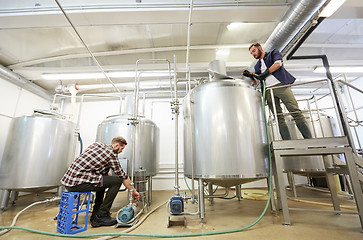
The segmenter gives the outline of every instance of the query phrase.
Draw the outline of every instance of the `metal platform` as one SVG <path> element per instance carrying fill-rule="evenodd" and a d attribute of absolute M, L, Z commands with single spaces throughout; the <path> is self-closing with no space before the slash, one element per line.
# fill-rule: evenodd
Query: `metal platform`
<path fill-rule="evenodd" d="M 324 164 L 327 170 L 326 175 L 328 186 L 330 190 L 334 209 L 335 212 L 340 212 L 340 207 L 335 186 L 334 187 L 333 173 L 337 173 L 349 175 L 361 225 L 363 231 L 363 195 L 359 180 L 359 176 L 352 148 L 350 147 L 346 137 L 331 137 L 327 138 L 302 139 L 296 140 L 273 141 L 271 144 L 271 150 L 273 154 L 273 159 L 272 159 L 277 195 L 278 210 L 282 210 L 283 216 L 283 225 L 291 225 L 287 199 L 283 176 L 282 157 L 301 156 L 310 156 L 319 155 L 323 156 Z M 334 161 L 333 155 L 344 154 L 345 161 L 344 165 L 334 163 L 332 168 L 330 162 Z M 294 161 L 292 157 L 290 161 Z"/>

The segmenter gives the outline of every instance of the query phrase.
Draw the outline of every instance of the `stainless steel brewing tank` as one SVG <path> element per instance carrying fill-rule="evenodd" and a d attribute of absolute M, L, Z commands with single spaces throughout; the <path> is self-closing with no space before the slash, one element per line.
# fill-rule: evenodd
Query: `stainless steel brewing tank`
<path fill-rule="evenodd" d="M 298 157 L 283 157 L 283 168 L 285 172 L 289 171 L 292 172 L 305 175 L 305 173 L 315 174 L 314 173 L 319 174 L 326 171 L 323 162 L 322 156 L 302 156 Z M 313 138 L 332 137 L 336 135 L 335 133 L 336 127 L 334 122 L 332 118 L 323 112 L 312 112 L 311 115 L 309 111 L 302 111 L 305 117 L 307 122 Z M 295 122 L 292 116 L 288 112 L 284 117 L 292 138 L 293 139 L 304 139 L 296 126 Z M 269 120 L 270 133 L 272 140 L 281 140 L 281 137 L 276 125 L 276 121 Z"/>
<path fill-rule="evenodd" d="M 141 169 L 146 170 L 145 175 L 148 176 L 154 176 L 157 172 L 159 153 L 159 129 L 154 122 L 144 117 L 138 117 L 138 123 L 136 126 L 136 153 L 134 171 Z M 133 155 L 133 133 L 134 127 L 129 119 L 133 117 L 130 115 L 115 115 L 107 117 L 98 127 L 96 141 L 110 144 L 113 138 L 113 137 L 120 136 L 124 137 L 128 143 L 125 149 L 119 155 L 119 159 L 125 159 L 129 160 L 128 169 L 132 165 L 130 165 Z M 130 172 L 131 168 L 127 170 Z"/>
<path fill-rule="evenodd" d="M 40 191 L 56 187 L 61 185 L 60 180 L 75 157 L 75 149 L 77 138 L 75 134 L 75 124 L 71 122 L 53 116 L 33 115 L 14 118 L 11 124 L 0 168 L 0 188 L 21 191 Z"/>
<path fill-rule="evenodd" d="M 183 105 L 184 111 L 184 175 L 191 178 L 193 173 L 196 179 L 202 178 L 205 181 L 218 185 L 227 187 L 249 182 L 268 177 L 268 155 L 267 140 L 262 107 L 261 94 L 246 83 L 240 80 L 219 80 L 205 83 L 194 88 L 184 99 Z"/>

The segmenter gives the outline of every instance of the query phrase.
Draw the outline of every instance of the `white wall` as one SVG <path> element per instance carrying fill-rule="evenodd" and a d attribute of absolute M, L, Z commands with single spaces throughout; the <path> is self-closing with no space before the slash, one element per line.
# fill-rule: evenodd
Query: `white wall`
<path fill-rule="evenodd" d="M 0 135 L 0 151 L 1 161 L 3 154 L 12 118 L 21 116 L 26 115 L 31 115 L 34 109 L 49 109 L 50 105 L 50 101 L 42 98 L 7 81 L 0 78 L 0 124 L 1 128 Z"/>

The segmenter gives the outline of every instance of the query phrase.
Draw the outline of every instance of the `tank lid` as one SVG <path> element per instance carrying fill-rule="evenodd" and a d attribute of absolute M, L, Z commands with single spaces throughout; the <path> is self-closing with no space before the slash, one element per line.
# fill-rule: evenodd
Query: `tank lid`
<path fill-rule="evenodd" d="M 115 118 L 123 118 L 127 119 L 135 117 L 131 114 L 117 114 L 115 115 L 111 115 L 106 117 L 106 119 Z M 145 116 L 141 115 L 136 116 L 139 118 L 145 118 Z"/>
<path fill-rule="evenodd" d="M 227 75 L 226 70 L 226 66 L 224 61 L 218 60 L 213 60 L 215 61 L 210 62 L 208 71 L 209 73 L 209 81 L 217 81 L 227 79 L 233 79 L 232 77 L 228 76 Z"/>
<path fill-rule="evenodd" d="M 62 119 L 66 119 L 66 116 L 63 115 L 54 111 L 50 110 L 40 110 L 36 109 L 36 111 L 35 109 L 33 115 L 37 115 L 46 116 L 54 117 Z"/>

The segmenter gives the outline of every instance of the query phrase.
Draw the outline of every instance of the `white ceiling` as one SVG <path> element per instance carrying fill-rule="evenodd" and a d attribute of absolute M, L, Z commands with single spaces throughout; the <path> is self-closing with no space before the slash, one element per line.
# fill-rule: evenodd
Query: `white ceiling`
<path fill-rule="evenodd" d="M 135 71 L 137 59 L 169 59 L 173 68 L 174 55 L 176 56 L 178 79 L 185 79 L 189 8 L 189 1 L 155 1 L 137 0 L 122 1 L 58 0 L 83 40 L 106 72 L 115 71 Z M 100 71 L 55 2 L 51 0 L 34 1 L 24 0 L 0 0 L 0 64 L 47 90 L 53 94 L 58 84 L 67 85 L 77 83 L 81 86 L 99 84 L 104 87 L 110 83 L 106 78 L 96 79 L 45 80 L 41 75 L 53 73 L 87 73 Z M 228 74 L 239 78 L 240 72 L 250 66 L 254 59 L 249 55 L 248 48 L 251 42 L 265 43 L 288 10 L 294 0 L 258 1 L 220 1 L 194 1 L 190 34 L 190 47 L 189 62 L 192 79 L 200 79 L 208 76 L 207 70 L 210 62 L 217 59 L 226 61 Z M 348 66 L 355 65 L 363 67 L 363 0 L 347 0 L 341 8 L 331 17 L 324 20 L 307 39 L 294 55 L 327 54 L 331 66 Z M 320 60 L 291 60 L 285 62 L 286 67 L 301 81 L 324 78 L 324 74 L 313 73 L 314 68 L 322 65 Z M 120 83 L 134 82 L 134 78 L 110 78 L 118 87 L 120 91 L 133 89 L 130 84 L 121 85 Z M 162 63 L 140 65 L 139 69 L 167 70 L 167 65 Z M 141 81 L 148 81 L 157 88 L 163 88 L 165 78 L 145 78 Z M 232 22 L 241 22 L 245 23 L 232 30 L 227 30 L 227 25 Z M 349 72 L 348 76 L 351 80 L 361 75 Z M 98 92 L 116 91 L 112 88 L 97 89 Z"/>

